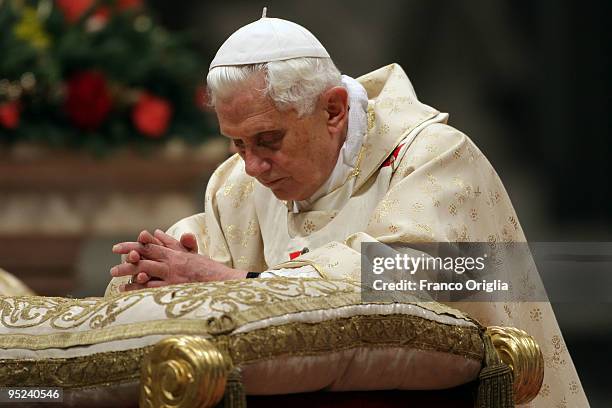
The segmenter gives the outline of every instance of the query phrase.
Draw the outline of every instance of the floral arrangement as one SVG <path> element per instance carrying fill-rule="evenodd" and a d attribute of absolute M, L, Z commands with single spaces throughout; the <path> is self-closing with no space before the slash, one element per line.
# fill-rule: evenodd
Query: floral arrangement
<path fill-rule="evenodd" d="M 148 14 L 142 0 L 0 0 L 0 124 L 0 144 L 6 145 L 24 141 L 40 143 L 52 146 L 84 149 L 97 153 L 104 153 L 117 147 L 127 145 L 142 147 L 160 144 L 177 137 L 192 144 L 200 143 L 214 131 L 204 111 L 205 95 L 203 84 L 204 66 L 195 52 L 190 49 L 184 36 L 170 33 L 155 24 Z"/>

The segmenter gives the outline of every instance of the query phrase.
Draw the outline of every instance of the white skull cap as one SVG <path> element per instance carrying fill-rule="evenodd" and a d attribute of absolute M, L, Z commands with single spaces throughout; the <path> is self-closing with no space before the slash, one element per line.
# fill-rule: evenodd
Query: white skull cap
<path fill-rule="evenodd" d="M 222 44 L 210 65 L 209 70 L 215 67 L 253 64 L 307 57 L 331 58 L 323 46 L 311 32 L 298 24 L 282 19 L 265 17 L 265 9 L 264 16 L 260 19 L 238 29 Z"/>

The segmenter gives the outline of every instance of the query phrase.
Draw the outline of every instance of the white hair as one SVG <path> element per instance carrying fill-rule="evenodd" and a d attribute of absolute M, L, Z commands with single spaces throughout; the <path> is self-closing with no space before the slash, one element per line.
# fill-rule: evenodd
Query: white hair
<path fill-rule="evenodd" d="M 263 73 L 265 81 L 265 88 L 261 90 L 264 96 L 269 96 L 277 108 L 282 111 L 291 109 L 295 109 L 299 117 L 313 113 L 320 94 L 333 86 L 342 86 L 341 75 L 331 59 L 325 58 L 305 57 L 259 64 L 232 66 L 219 66 L 210 70 L 207 77 L 207 84 L 210 96 L 210 101 L 213 107 L 218 98 L 222 99 L 245 87 L 246 83 L 256 74 Z"/>

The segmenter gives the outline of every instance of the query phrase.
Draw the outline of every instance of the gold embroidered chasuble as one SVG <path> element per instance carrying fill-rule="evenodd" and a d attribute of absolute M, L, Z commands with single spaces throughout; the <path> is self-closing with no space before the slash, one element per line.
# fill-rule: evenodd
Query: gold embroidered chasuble
<path fill-rule="evenodd" d="M 180 221 L 168 231 L 176 237 L 187 231 L 196 233 L 201 253 L 229 266 L 251 271 L 262 271 L 311 265 L 324 277 L 350 277 L 360 280 L 361 242 L 401 243 L 406 245 L 422 242 L 522 242 L 526 240 L 513 207 L 501 181 L 486 158 L 468 137 L 445 123 L 447 116 L 418 101 L 411 84 L 401 67 L 394 63 L 357 79 L 368 92 L 368 128 L 355 169 L 343 185 L 312 203 L 311 207 L 297 213 L 292 212 L 293 204 L 277 200 L 272 192 L 247 175 L 241 158 L 237 154 L 220 166 L 210 180 L 205 197 L 205 212 Z M 513 326 L 524 330 L 535 337 L 542 349 L 546 367 L 544 383 L 538 397 L 526 406 L 535 407 L 586 407 L 588 403 L 549 302 L 466 302 L 457 307 L 486 325 Z M 511 271 L 510 282 L 527 287 L 541 285 L 536 271 L 527 263 L 524 271 Z M 309 250 L 292 261 L 289 256 L 305 248 Z M 119 284 L 116 279 L 110 288 Z"/>

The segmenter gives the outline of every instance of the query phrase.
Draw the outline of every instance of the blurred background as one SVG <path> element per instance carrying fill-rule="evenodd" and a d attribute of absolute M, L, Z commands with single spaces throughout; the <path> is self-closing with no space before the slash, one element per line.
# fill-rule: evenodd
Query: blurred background
<path fill-rule="evenodd" d="M 449 123 L 469 135 L 487 156 L 502 178 L 530 241 L 612 242 L 612 201 L 610 148 L 612 95 L 612 32 L 608 27 L 612 4 L 604 1 L 542 0 L 535 2 L 452 0 L 420 1 L 386 0 L 373 3 L 365 0 L 292 2 L 286 1 L 203 1 L 121 0 L 95 5 L 85 0 L 0 1 L 0 266 L 20 277 L 42 295 L 101 296 L 108 281 L 108 269 L 119 261 L 109 250 L 114 242 L 133 239 L 142 228 L 166 228 L 178 219 L 203 210 L 203 193 L 209 174 L 227 154 L 227 143 L 218 138 L 214 116 L 204 108 L 203 78 L 219 45 L 237 28 L 260 17 L 262 6 L 268 6 L 268 16 L 290 19 L 310 29 L 322 41 L 343 73 L 355 77 L 397 61 L 410 77 L 421 101 L 451 114 Z M 610 406 L 612 393 L 605 383 L 602 355 L 612 341 L 612 305 L 600 298 L 587 302 L 560 302 L 553 305 L 592 407 Z M 570 280 L 550 283 L 568 291 L 575 290 Z M 594 284 L 612 287 L 612 278 Z M 82 96 L 96 94 L 94 102 Z"/>

